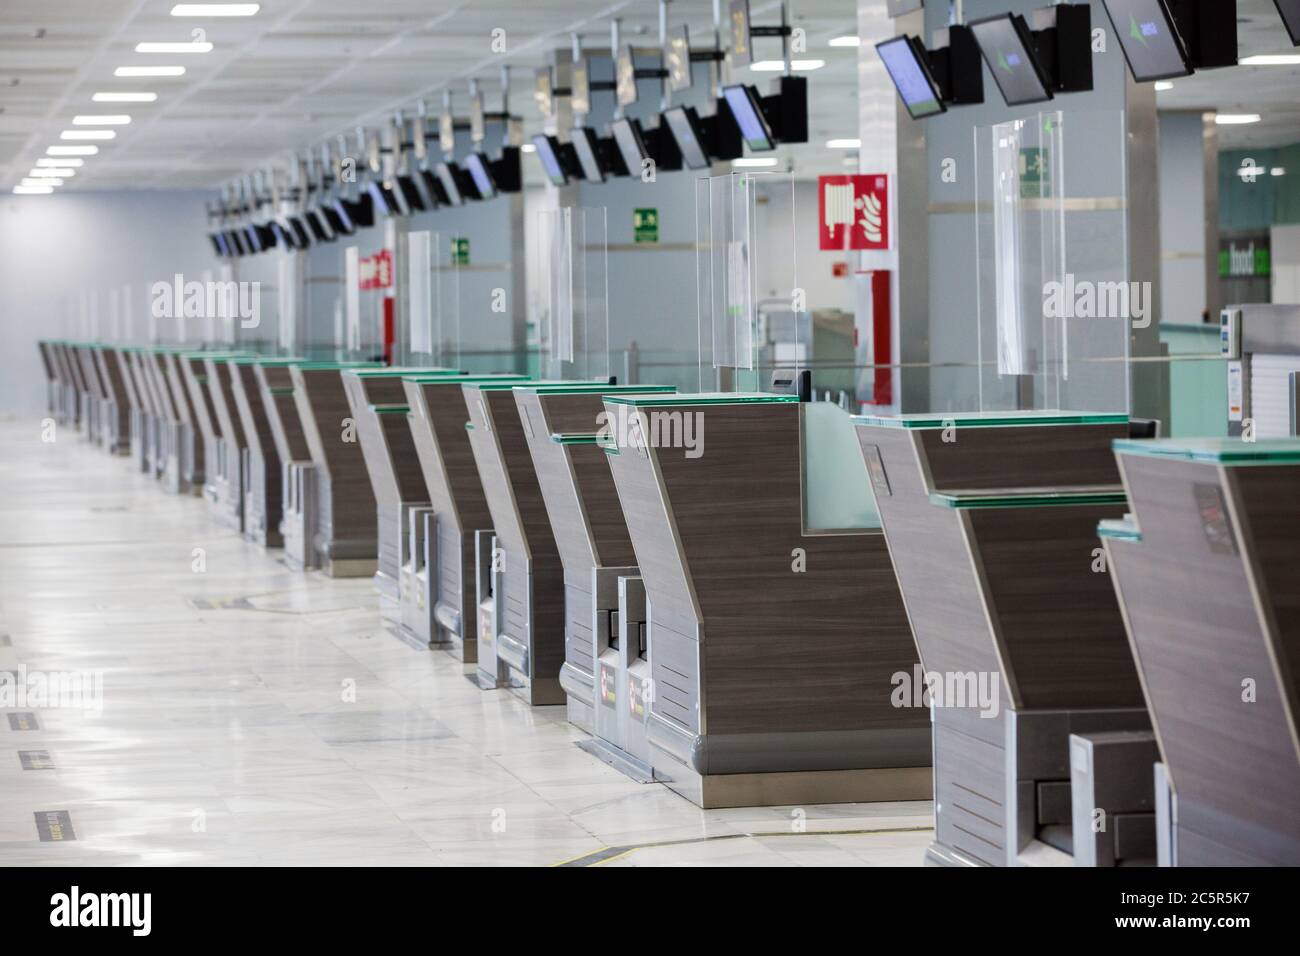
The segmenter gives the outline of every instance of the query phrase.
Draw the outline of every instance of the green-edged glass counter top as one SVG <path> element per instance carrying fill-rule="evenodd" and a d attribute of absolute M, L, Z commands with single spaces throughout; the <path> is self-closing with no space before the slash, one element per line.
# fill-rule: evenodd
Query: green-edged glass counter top
<path fill-rule="evenodd" d="M 232 360 L 234 364 L 245 365 L 257 365 L 269 367 L 279 367 L 303 364 L 309 360 L 300 357 L 266 356 L 251 355 L 247 356 L 240 356 Z"/>
<path fill-rule="evenodd" d="M 408 376 L 417 375 L 436 377 L 462 377 L 465 373 L 459 369 L 438 367 L 422 368 L 381 366 L 374 368 L 361 368 L 348 370 L 359 377 L 366 378 L 403 378 Z"/>
<path fill-rule="evenodd" d="M 451 375 L 422 371 L 418 373 L 409 373 L 402 376 L 403 380 L 421 384 L 441 384 L 454 385 L 507 383 L 511 385 L 526 384 L 531 381 L 527 376 L 510 373 L 495 373 Z"/>
<path fill-rule="evenodd" d="M 795 395 L 751 392 L 743 393 L 712 392 L 708 393 L 637 394 L 625 395 L 611 395 L 607 400 L 612 403 L 640 406 L 734 405 L 738 404 L 799 403 L 799 398 Z"/>
<path fill-rule="evenodd" d="M 936 492 L 929 495 L 930 502 L 941 507 L 957 509 L 975 509 L 1022 508 L 1113 504 L 1125 504 L 1128 498 L 1121 485 L 1106 486 L 992 489 L 992 490 Z"/>
<path fill-rule="evenodd" d="M 1097 528 L 1097 537 L 1117 540 L 1134 541 L 1140 541 L 1142 536 L 1131 516 L 1127 516 L 1122 519 L 1107 519 L 1099 522 Z"/>
<path fill-rule="evenodd" d="M 487 378 L 472 381 L 473 377 L 468 377 L 472 380 L 467 383 L 474 385 L 484 391 L 494 391 L 512 389 L 516 387 L 555 386 L 574 384 L 563 380 L 546 380 L 528 379 L 512 380 L 505 378 Z"/>
<path fill-rule="evenodd" d="M 1064 425 L 1127 424 L 1129 417 L 1124 413 L 1081 412 L 1062 410 L 1009 410 L 999 411 L 936 413 L 916 413 L 893 416 L 862 415 L 853 417 L 854 424 L 910 429 L 925 429 L 955 427 L 996 427 Z"/>
<path fill-rule="evenodd" d="M 669 385 L 622 385 L 592 382 L 522 384 L 516 387 L 529 388 L 543 394 L 664 394 L 676 392 L 676 387 Z"/>
<path fill-rule="evenodd" d="M 407 415 L 411 410 L 408 404 L 389 403 L 369 404 L 369 410 L 377 415 Z"/>
<path fill-rule="evenodd" d="M 1184 460 L 1230 466 L 1300 464 L 1300 438 L 1262 439 L 1250 442 L 1237 438 L 1222 438 L 1175 438 L 1140 440 L 1117 440 L 1113 442 L 1114 453 Z"/>

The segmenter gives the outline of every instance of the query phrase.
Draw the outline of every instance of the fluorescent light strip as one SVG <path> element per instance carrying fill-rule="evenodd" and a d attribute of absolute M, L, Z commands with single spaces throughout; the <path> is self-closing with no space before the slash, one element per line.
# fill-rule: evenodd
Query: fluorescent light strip
<path fill-rule="evenodd" d="M 81 146 L 51 146 L 47 148 L 46 153 L 49 156 L 76 156 L 97 155 L 100 147 L 92 145 L 83 145 Z"/>
<path fill-rule="evenodd" d="M 157 100 L 157 94 L 150 92 L 95 92 L 92 97 L 92 101 L 104 103 L 113 102 L 153 102 Z"/>
<path fill-rule="evenodd" d="M 174 5 L 171 10 L 171 15 L 177 17 L 231 17 L 254 16 L 260 9 L 260 5 L 256 3 L 240 3 L 218 4 L 191 3 Z"/>
<path fill-rule="evenodd" d="M 18 185 L 13 188 L 12 193 L 20 195 L 29 195 L 50 194 L 55 190 L 50 186 L 28 186 Z"/>
<path fill-rule="evenodd" d="M 174 77 L 184 75 L 186 71 L 185 66 L 123 66 L 115 69 L 114 75 L 120 77 Z"/>
<path fill-rule="evenodd" d="M 1217 125 L 1247 125 L 1257 123 L 1261 121 L 1261 116 L 1258 114 L 1231 114 L 1221 113 L 1215 115 L 1215 121 Z"/>
<path fill-rule="evenodd" d="M 826 141 L 826 148 L 833 149 L 861 149 L 861 140 L 857 138 L 839 138 Z"/>
<path fill-rule="evenodd" d="M 42 157 L 35 160 L 35 165 L 39 167 L 71 168 L 78 168 L 84 166 L 84 160 L 79 158 L 67 157 L 60 158 Z"/>
<path fill-rule="evenodd" d="M 63 179 L 54 177 L 28 177 L 21 180 L 21 185 L 26 186 L 49 186 L 54 187 L 63 185 Z"/>
<path fill-rule="evenodd" d="M 791 70 L 797 72 L 805 72 L 819 69 L 825 66 L 825 61 L 820 59 L 791 60 Z M 749 68 L 756 72 L 779 72 L 784 70 L 784 63 L 780 60 L 764 60 L 752 63 Z"/>
<path fill-rule="evenodd" d="M 1300 65 L 1300 54 L 1262 54 L 1249 56 L 1240 60 L 1238 64 L 1249 66 L 1289 66 Z"/>
<path fill-rule="evenodd" d="M 733 166 L 739 168 L 760 168 L 776 166 L 778 163 L 778 159 L 767 157 L 750 157 L 746 158 L 739 158 L 732 161 Z"/>
<path fill-rule="evenodd" d="M 827 44 L 831 47 L 859 47 L 861 44 L 861 38 L 855 35 L 846 35 L 832 38 Z"/>
<path fill-rule="evenodd" d="M 112 140 L 117 136 L 116 131 L 112 130 L 66 130 L 61 133 L 61 140 Z"/>
<path fill-rule="evenodd" d="M 76 175 L 76 169 L 60 167 L 44 167 L 38 166 L 29 171 L 28 176 L 34 178 L 70 178 Z"/>
<path fill-rule="evenodd" d="M 123 114 L 117 114 L 95 115 L 88 114 L 73 116 L 73 125 L 88 126 L 103 126 L 126 125 L 131 122 L 131 116 Z"/>
<path fill-rule="evenodd" d="M 138 43 L 135 48 L 135 53 L 150 54 L 169 54 L 173 53 L 182 54 L 204 54 L 212 51 L 214 45 L 208 41 L 162 42 L 153 42 L 147 41 Z"/>

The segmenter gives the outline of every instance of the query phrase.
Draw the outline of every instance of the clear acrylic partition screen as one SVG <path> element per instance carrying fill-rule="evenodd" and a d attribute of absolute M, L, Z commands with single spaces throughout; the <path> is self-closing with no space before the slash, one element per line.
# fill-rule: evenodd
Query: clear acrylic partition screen
<path fill-rule="evenodd" d="M 1125 119 L 1123 112 L 1051 112 L 976 130 L 977 354 L 980 410 L 1055 409 L 1125 413 L 1129 407 L 1129 324 L 1150 315 L 1150 285 L 1130 283 L 1126 202 Z M 1070 162 L 1071 156 L 1086 157 L 1086 162 Z M 1097 148 L 1108 141 L 1114 148 Z"/>
<path fill-rule="evenodd" d="M 417 366 L 436 366 L 459 367 L 460 353 L 459 266 L 450 253 L 441 233 L 436 231 L 414 231 L 407 235 L 409 266 L 410 325 L 406 363 Z"/>
<path fill-rule="evenodd" d="M 541 374 L 548 379 L 606 379 L 611 373 L 609 326 L 607 217 L 605 207 L 567 207 L 538 212 L 540 242 L 535 245 L 535 273 L 539 278 L 535 304 L 537 325 L 541 335 Z"/>
<path fill-rule="evenodd" d="M 806 294 L 799 284 L 796 250 L 796 209 L 794 181 L 790 174 L 741 172 L 697 180 L 696 197 L 697 301 L 700 391 L 770 391 L 774 377 L 794 379 L 808 364 L 810 316 Z"/>

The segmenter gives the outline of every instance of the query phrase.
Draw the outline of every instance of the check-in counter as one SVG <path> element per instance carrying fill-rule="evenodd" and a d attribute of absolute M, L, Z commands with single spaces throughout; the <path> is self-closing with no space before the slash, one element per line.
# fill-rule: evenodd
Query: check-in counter
<path fill-rule="evenodd" d="M 85 390 L 82 395 L 82 412 L 86 428 L 86 437 L 93 444 L 102 445 L 104 437 L 104 405 L 108 399 L 107 389 L 101 378 L 97 358 L 97 345 L 83 344 L 74 347 L 74 354 L 85 383 Z"/>
<path fill-rule="evenodd" d="M 314 468 L 315 524 L 312 549 L 323 571 L 333 577 L 364 577 L 373 575 L 377 569 L 378 548 L 375 499 L 359 440 L 358 425 L 352 413 L 342 373 L 345 368 L 361 367 L 367 363 L 306 363 L 290 366 L 295 400 Z"/>
<path fill-rule="evenodd" d="M 198 415 L 184 371 L 184 351 L 172 350 L 164 353 L 164 366 L 166 383 L 172 397 L 180 425 L 173 442 L 178 459 L 181 479 L 178 490 L 198 496 L 202 494 L 205 480 L 204 469 L 204 441 L 198 423 Z"/>
<path fill-rule="evenodd" d="M 409 407 L 402 377 L 414 374 L 437 377 L 461 378 L 461 370 L 445 369 L 380 368 L 343 371 L 343 383 L 376 507 L 374 518 L 377 531 L 377 567 L 373 578 L 380 597 L 381 615 L 400 628 L 402 599 L 403 570 L 411 561 L 408 553 L 410 513 L 412 509 L 429 507 L 428 494 L 408 419 Z"/>
<path fill-rule="evenodd" d="M 928 799 L 931 794 L 929 716 L 922 708 L 894 706 L 895 677 L 913 672 L 915 649 L 848 415 L 833 405 L 800 403 L 795 396 L 755 393 L 607 396 L 606 449 L 647 599 L 650 680 L 646 688 L 648 748 L 653 777 L 702 807 Z"/>
<path fill-rule="evenodd" d="M 1300 440 L 1264 439 L 1249 443 L 1236 438 L 1116 441 L 1115 450 L 1132 513 L 1131 523 L 1100 528 L 1172 794 L 1162 794 L 1162 863 L 1183 866 L 1300 865 L 1300 598 Z"/>
<path fill-rule="evenodd" d="M 477 545 L 477 679 L 481 688 L 507 687 L 533 706 L 565 703 L 565 696 L 558 679 L 564 660 L 564 574 L 519 411 L 511 382 L 476 382 L 464 384 L 469 421 L 470 443 L 492 520 L 491 544 L 481 536 Z"/>
<path fill-rule="evenodd" d="M 195 456 L 201 458 L 203 482 L 201 492 L 204 498 L 215 507 L 216 495 L 215 482 L 219 452 L 218 448 L 221 432 L 209 375 L 206 364 L 207 352 L 186 352 L 178 355 L 178 362 L 190 400 L 190 407 L 197 429 Z"/>
<path fill-rule="evenodd" d="M 75 356 L 74 343 L 62 342 L 56 347 L 64 371 L 66 415 L 70 424 L 80 430 L 84 427 L 82 415 L 83 395 L 86 389 L 84 379 Z"/>
<path fill-rule="evenodd" d="M 598 443 L 605 418 L 604 395 L 674 393 L 674 386 L 572 383 L 561 385 L 521 385 L 513 390 L 563 569 L 565 594 L 564 661 L 558 678 L 565 692 L 568 719 L 607 745 L 606 755 L 617 761 L 628 761 L 637 777 L 650 774 L 643 718 L 629 728 L 628 715 L 643 715 L 639 687 L 649 674 L 645 646 L 644 598 L 636 604 L 643 611 L 637 619 L 620 613 L 620 578 L 625 595 L 631 587 L 634 601 L 641 592 L 633 549 L 606 455 Z M 635 682 L 638 701 L 628 704 L 626 688 Z M 621 631 L 626 629 L 631 639 L 622 642 Z"/>
<path fill-rule="evenodd" d="M 107 395 L 103 409 L 103 444 L 109 453 L 115 455 L 129 455 L 131 442 L 130 429 L 130 400 L 118 360 L 118 348 L 102 346 L 95 349 L 96 363 Z"/>
<path fill-rule="evenodd" d="M 112 360 L 117 370 L 126 404 L 124 415 L 126 424 L 128 442 L 125 454 L 131 458 L 133 466 L 139 470 L 144 470 L 144 409 L 138 389 L 136 376 L 133 367 L 132 354 L 134 350 L 130 347 L 114 348 Z"/>
<path fill-rule="evenodd" d="M 156 412 L 154 429 L 155 439 L 155 470 L 165 489 L 172 493 L 186 493 L 189 489 L 185 479 L 185 469 L 183 461 L 186 425 L 183 413 L 168 377 L 168 367 L 172 350 L 164 346 L 143 351 L 144 368 L 154 394 Z"/>
<path fill-rule="evenodd" d="M 213 470 L 212 483 L 214 490 L 214 512 L 220 522 L 240 533 L 244 530 L 244 462 L 248 447 L 248 440 L 239 416 L 234 396 L 232 360 L 238 355 L 208 356 L 204 361 L 208 387 L 218 424 L 219 433 L 216 443 L 216 460 L 208 465 Z"/>
<path fill-rule="evenodd" d="M 1071 735 L 1149 731 L 1150 726 L 1122 621 L 1095 537 L 1098 521 L 1123 517 L 1126 503 L 1109 443 L 1130 433 L 1127 416 L 1060 412 L 1012 412 L 858 418 L 855 425 L 924 671 L 912 685 L 926 688 L 933 715 L 936 830 L 929 861 L 957 865 L 1072 864 Z M 1140 832 L 1121 849 L 1122 862 L 1146 861 L 1153 848 L 1154 822 L 1149 813 Z M 1149 762 L 1132 773 L 1145 784 L 1151 782 Z"/>
<path fill-rule="evenodd" d="M 469 438 L 466 383 L 527 383 L 527 376 L 510 374 L 474 375 L 454 379 L 413 374 L 404 379 L 412 438 L 419 459 L 430 504 L 428 511 L 416 510 L 411 517 L 411 587 L 403 591 L 403 630 L 414 639 L 447 649 L 466 664 L 477 664 L 477 584 L 479 579 L 476 542 L 482 541 L 490 564 L 491 516 Z"/>
<path fill-rule="evenodd" d="M 148 374 L 145 363 L 145 354 L 149 349 L 141 347 L 130 350 L 127 357 L 129 370 L 140 405 L 138 422 L 133 422 L 133 435 L 139 435 L 139 449 L 133 447 L 133 454 L 141 471 L 150 476 L 156 476 L 155 466 L 157 442 L 157 404 L 152 380 Z"/>
<path fill-rule="evenodd" d="M 283 490 L 282 459 L 278 448 L 283 440 L 274 433 L 281 413 L 274 396 L 265 390 L 259 369 L 274 367 L 287 373 L 288 366 L 303 361 L 300 357 L 275 358 L 244 356 L 230 361 L 231 388 L 238 416 L 247 444 L 243 473 L 244 536 L 264 548 L 282 548 L 284 543 L 281 525 L 283 517 Z M 305 442 L 300 448 L 305 457 Z M 295 433 L 301 439 L 300 426 Z"/>
<path fill-rule="evenodd" d="M 58 371 L 53 354 L 53 343 L 45 340 L 40 340 L 37 344 L 42 367 L 46 382 L 46 411 L 59 422 L 61 412 L 59 398 L 59 382 Z"/>

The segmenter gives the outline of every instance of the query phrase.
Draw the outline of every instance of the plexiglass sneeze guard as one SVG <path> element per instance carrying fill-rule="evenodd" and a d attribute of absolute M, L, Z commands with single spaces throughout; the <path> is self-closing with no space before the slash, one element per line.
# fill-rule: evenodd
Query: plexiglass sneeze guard
<path fill-rule="evenodd" d="M 539 212 L 539 239 L 534 266 L 538 281 L 535 318 L 540 335 L 542 376 L 552 379 L 599 380 L 611 375 L 609 338 L 607 210 L 603 207 L 569 207 Z"/>
<path fill-rule="evenodd" d="M 409 265 L 409 307 L 410 323 L 408 339 L 405 345 L 405 364 L 461 368 L 461 270 L 464 259 L 457 241 L 444 237 L 439 231 L 411 231 L 406 237 Z"/>
<path fill-rule="evenodd" d="M 1063 113 L 1059 110 L 976 130 L 977 355 L 980 411 L 1051 409 L 1126 412 L 1129 407 L 1129 323 L 1152 321 L 1150 283 L 1130 283 L 1127 216 L 1124 113 L 1103 111 Z"/>

